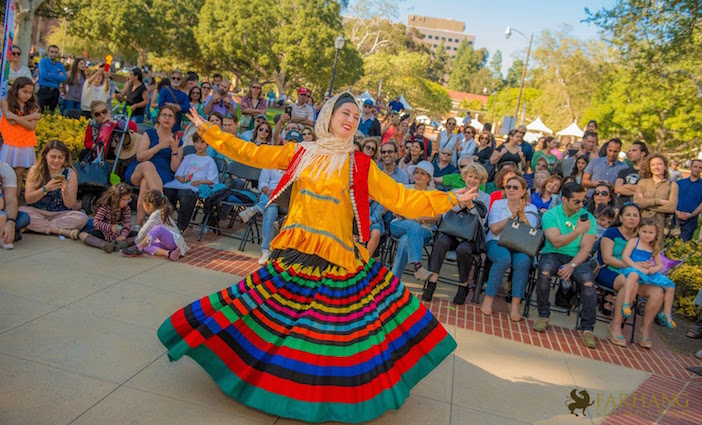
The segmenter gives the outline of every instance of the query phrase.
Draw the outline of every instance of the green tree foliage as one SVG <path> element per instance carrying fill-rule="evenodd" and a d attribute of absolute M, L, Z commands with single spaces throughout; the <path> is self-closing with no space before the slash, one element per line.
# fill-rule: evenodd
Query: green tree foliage
<path fill-rule="evenodd" d="M 245 2 L 237 2 L 237 7 L 232 7 L 231 3 L 221 0 L 206 0 L 200 14 L 199 24 L 195 32 L 196 38 L 202 49 L 203 56 L 214 68 L 231 70 L 243 78 L 272 78 L 280 91 L 285 91 L 290 85 L 304 85 L 313 89 L 315 97 L 328 89 L 335 52 L 334 39 L 342 33 L 339 3 L 335 1 L 274 0 L 253 0 Z M 362 60 L 353 46 L 348 42 L 340 52 L 336 78 L 336 88 L 348 86 L 360 77 L 362 70 Z"/>
<path fill-rule="evenodd" d="M 613 67 L 601 83 L 590 110 L 595 118 L 600 117 L 600 126 L 606 133 L 645 140 L 656 150 L 669 152 L 673 150 L 683 152 L 693 148 L 698 150 L 702 139 L 702 113 L 701 109 L 702 89 L 702 3 L 698 0 L 619 0 L 611 8 L 602 10 L 590 15 L 589 21 L 599 25 L 604 36 L 619 54 Z"/>
<path fill-rule="evenodd" d="M 520 86 L 524 65 L 524 61 L 520 59 L 515 59 L 511 66 L 508 70 L 505 79 L 505 86 L 511 88 Z"/>
<path fill-rule="evenodd" d="M 357 85 L 364 89 L 374 90 L 382 78 L 383 86 L 383 93 L 396 94 L 404 94 L 414 108 L 424 110 L 436 116 L 440 116 L 449 112 L 451 107 L 451 101 L 447 90 L 439 84 L 428 79 L 427 65 L 431 59 L 429 55 L 416 52 L 401 51 L 394 53 L 381 53 L 372 55 L 366 58 L 364 63 L 365 75 Z"/>
<path fill-rule="evenodd" d="M 486 66 L 488 56 L 488 52 L 484 47 L 478 50 L 474 50 L 472 44 L 464 40 L 460 44 L 452 63 L 449 81 L 449 87 L 454 90 L 478 93 L 482 92 L 483 87 L 479 87 L 471 80 L 472 76 Z"/>
<path fill-rule="evenodd" d="M 443 39 L 439 44 L 436 50 L 432 55 L 432 59 L 429 65 L 428 74 L 428 78 L 436 83 L 443 84 L 446 82 L 446 78 L 450 69 L 451 57 L 447 54 Z"/>
<path fill-rule="evenodd" d="M 492 56 L 489 63 L 489 69 L 495 82 L 495 90 L 501 89 L 506 83 L 501 71 L 502 67 L 502 53 L 498 48 Z"/>

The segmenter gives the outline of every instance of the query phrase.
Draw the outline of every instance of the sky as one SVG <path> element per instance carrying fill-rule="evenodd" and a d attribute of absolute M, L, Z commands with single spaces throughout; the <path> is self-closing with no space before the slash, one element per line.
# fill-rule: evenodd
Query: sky
<path fill-rule="evenodd" d="M 452 19 L 465 22 L 466 26 L 465 32 L 476 36 L 475 48 L 487 48 L 491 55 L 498 49 L 502 51 L 503 65 L 503 75 L 509 69 L 517 53 L 521 50 L 526 51 L 529 41 L 514 32 L 508 40 L 503 33 L 508 25 L 530 36 L 532 32 L 536 35 L 547 28 L 557 29 L 566 23 L 573 27 L 572 35 L 581 39 L 598 38 L 598 29 L 593 25 L 579 22 L 586 18 L 585 7 L 589 8 L 593 12 L 613 5 L 616 0 L 591 0 L 587 1 L 571 0 L 539 0 L 533 1 L 501 0 L 474 2 L 451 0 L 404 0 L 399 3 L 400 9 L 399 21 L 405 24 L 410 14 Z"/>

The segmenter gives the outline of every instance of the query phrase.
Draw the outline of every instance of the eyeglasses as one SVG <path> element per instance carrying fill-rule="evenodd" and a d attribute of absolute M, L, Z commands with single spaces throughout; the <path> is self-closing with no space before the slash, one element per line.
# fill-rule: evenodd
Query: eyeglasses
<path fill-rule="evenodd" d="M 261 89 L 261 87 L 259 86 L 252 86 L 251 89 Z"/>
<path fill-rule="evenodd" d="M 377 148 L 371 145 L 366 145 L 362 148 L 365 150 L 367 150 L 375 152 L 377 149 Z"/>
<path fill-rule="evenodd" d="M 454 126 L 457 124 L 454 122 L 447 122 L 447 126 L 450 125 Z"/>
<path fill-rule="evenodd" d="M 310 132 L 302 132 L 302 135 L 305 136 L 310 136 L 313 134 Z"/>
<path fill-rule="evenodd" d="M 381 154 L 385 155 L 386 154 L 393 154 L 396 152 L 393 150 L 381 150 Z"/>
<path fill-rule="evenodd" d="M 490 140 L 490 138 L 488 137 L 480 137 L 479 140 Z"/>
<path fill-rule="evenodd" d="M 101 111 L 97 111 L 93 112 L 93 116 L 96 118 L 98 118 L 102 116 L 107 116 L 108 112 L 109 112 L 108 109 L 104 109 Z"/>
<path fill-rule="evenodd" d="M 583 205 L 585 202 L 585 200 L 572 200 L 572 199 L 568 201 L 572 202 L 572 203 L 577 206 L 578 205 Z"/>
<path fill-rule="evenodd" d="M 506 185 L 505 188 L 505 190 L 518 190 L 522 189 L 521 186 L 517 185 Z"/>
<path fill-rule="evenodd" d="M 22 53 L 21 52 L 13 51 L 11 52 L 12 56 L 21 56 Z"/>
<path fill-rule="evenodd" d="M 270 130 L 268 128 L 264 127 L 260 127 L 259 130 L 261 132 L 271 133 L 270 132 Z"/>
<path fill-rule="evenodd" d="M 163 114 L 159 115 L 160 118 L 175 119 L 175 116 L 171 114 Z"/>
<path fill-rule="evenodd" d="M 441 152 L 442 155 L 450 155 L 453 153 L 451 152 Z"/>
<path fill-rule="evenodd" d="M 171 77 L 171 80 L 177 81 L 181 81 L 182 79 L 182 77 Z"/>
<path fill-rule="evenodd" d="M 201 94 L 201 92 L 199 91 L 192 91 L 191 94 Z"/>
<path fill-rule="evenodd" d="M 362 106 L 365 108 L 371 108 L 372 106 L 367 104 Z"/>
<path fill-rule="evenodd" d="M 202 85 L 202 89 L 211 89 L 211 86 L 209 85 Z"/>
<path fill-rule="evenodd" d="M 609 196 L 610 194 L 610 192 L 608 191 L 594 191 L 594 195 L 599 196 Z"/>

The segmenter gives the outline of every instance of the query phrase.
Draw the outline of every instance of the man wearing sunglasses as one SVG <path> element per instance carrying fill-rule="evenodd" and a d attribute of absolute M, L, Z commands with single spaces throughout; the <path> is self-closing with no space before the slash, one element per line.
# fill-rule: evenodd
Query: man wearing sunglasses
<path fill-rule="evenodd" d="M 380 163 L 378 167 L 396 181 L 398 183 L 408 185 L 409 183 L 408 175 L 396 165 L 396 161 L 398 153 L 398 146 L 394 140 L 392 140 L 380 146 Z"/>
<path fill-rule="evenodd" d="M 183 83 L 183 73 L 177 70 L 172 72 L 170 79 L 170 86 L 164 86 L 159 93 L 158 107 L 161 108 L 165 105 L 171 105 L 177 112 L 175 118 L 175 122 L 172 128 L 173 133 L 174 132 L 181 130 L 181 125 L 182 111 L 189 111 L 190 105 L 189 96 L 180 89 Z"/>
<path fill-rule="evenodd" d="M 539 318 L 534 325 L 534 331 L 543 332 L 547 330 L 550 313 L 550 305 L 549 301 L 552 277 L 558 277 L 566 284 L 571 281 L 575 283 L 575 290 L 580 290 L 580 302 L 582 303 L 581 326 L 582 331 L 581 338 L 585 346 L 592 349 L 597 348 L 593 332 L 596 316 L 596 290 L 594 284 L 595 279 L 591 267 L 586 263 L 596 239 L 597 221 L 583 206 L 586 196 L 585 190 L 579 183 L 569 182 L 562 188 L 562 204 L 547 211 L 542 218 L 542 226 L 546 240 L 539 263 L 536 291 Z"/>
<path fill-rule="evenodd" d="M 358 130 L 362 132 L 364 136 L 369 137 L 381 137 L 381 128 L 380 123 L 374 115 L 373 113 L 374 107 L 373 101 L 371 99 L 367 99 L 363 101 L 362 114 L 359 122 L 359 126 Z"/>
<path fill-rule="evenodd" d="M 79 159 L 84 160 L 85 156 L 92 150 L 100 135 L 100 131 L 105 123 L 112 123 L 119 122 L 122 129 L 124 124 L 127 121 L 126 116 L 117 116 L 115 120 L 111 114 L 110 110 L 106 103 L 102 101 L 93 101 L 90 106 L 91 114 L 91 118 L 86 129 L 84 140 L 84 145 L 86 149 L 79 154 Z M 110 149 L 107 156 L 110 159 L 114 157 L 114 144 L 109 140 L 104 140 L 103 144 L 110 144 Z M 137 133 L 137 124 L 132 121 L 128 121 L 128 128 L 132 133 Z M 112 139 L 113 136 L 117 136 L 117 134 L 113 134 L 108 138 Z"/>

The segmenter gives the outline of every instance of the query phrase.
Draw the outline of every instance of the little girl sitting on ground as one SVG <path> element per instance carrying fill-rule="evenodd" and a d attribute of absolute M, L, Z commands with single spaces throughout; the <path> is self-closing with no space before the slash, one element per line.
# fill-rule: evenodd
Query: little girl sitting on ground
<path fill-rule="evenodd" d="M 653 220 L 649 218 L 643 218 L 638 230 L 638 238 L 633 238 L 629 240 L 622 254 L 622 261 L 629 266 L 620 272 L 627 277 L 623 290 L 624 297 L 622 307 L 622 314 L 624 318 L 629 318 L 633 314 L 629 304 L 637 292 L 639 283 L 661 286 L 664 291 L 664 300 L 663 313 L 658 313 L 658 318 L 664 322 L 671 329 L 677 327 L 672 318 L 672 312 L 675 290 L 675 284 L 660 272 L 663 268 L 660 253 L 656 244 L 657 236 L 660 231 Z"/>
<path fill-rule="evenodd" d="M 122 254 L 129 257 L 141 255 L 145 252 L 151 255 L 164 257 L 176 261 L 187 252 L 188 248 L 179 230 L 176 226 L 172 217 L 174 211 L 173 207 L 165 196 L 157 190 L 151 190 L 145 194 L 142 201 L 145 212 L 150 215 L 145 224 L 141 227 L 137 236 L 137 244 L 133 246 L 122 249 Z"/>
<path fill-rule="evenodd" d="M 129 205 L 132 193 L 132 188 L 123 183 L 108 188 L 96 203 L 98 207 L 93 222 L 94 229 L 87 232 L 80 232 L 79 237 L 86 245 L 99 248 L 108 253 L 134 244 L 137 233 L 131 230 L 131 211 Z"/>

